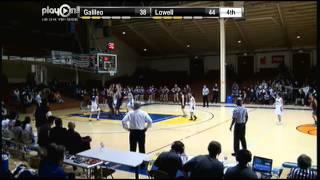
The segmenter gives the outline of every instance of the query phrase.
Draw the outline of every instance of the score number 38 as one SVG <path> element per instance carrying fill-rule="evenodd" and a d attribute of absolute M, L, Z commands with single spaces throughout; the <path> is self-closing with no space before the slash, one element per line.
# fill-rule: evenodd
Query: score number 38
<path fill-rule="evenodd" d="M 139 12 L 141 16 L 143 16 L 147 15 L 147 10 L 145 9 L 140 9 Z"/>

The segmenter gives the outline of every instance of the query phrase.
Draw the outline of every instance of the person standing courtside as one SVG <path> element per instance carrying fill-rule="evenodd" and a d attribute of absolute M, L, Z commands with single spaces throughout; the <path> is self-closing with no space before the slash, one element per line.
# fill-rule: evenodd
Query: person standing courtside
<path fill-rule="evenodd" d="M 206 103 L 207 107 L 209 107 L 208 102 L 209 89 L 205 86 L 207 85 L 204 85 L 202 90 L 203 102 L 203 106 L 204 108 Z"/>
<path fill-rule="evenodd" d="M 145 153 L 145 134 L 146 130 L 152 126 L 152 120 L 148 113 L 144 112 L 145 111 L 140 110 L 140 104 L 134 102 L 133 111 L 128 112 L 125 116 L 122 121 L 123 128 L 129 131 L 130 131 L 129 138 L 130 147 L 130 151 L 131 151 L 135 152 L 136 150 L 137 142 L 139 145 L 139 152 L 141 153 Z M 145 128 L 145 123 L 147 123 L 147 125 Z"/>
<path fill-rule="evenodd" d="M 234 133 L 234 153 L 232 153 L 233 156 L 237 155 L 236 154 L 239 150 L 239 141 L 241 142 L 242 148 L 243 149 L 247 149 L 247 146 L 245 136 L 246 124 L 248 120 L 248 116 L 247 109 L 242 106 L 242 99 L 240 98 L 238 98 L 236 102 L 237 107 L 233 110 L 233 113 L 232 122 L 230 126 L 230 131 L 231 131 L 234 124 L 235 124 Z"/>
<path fill-rule="evenodd" d="M 213 103 L 218 103 L 219 92 L 219 88 L 217 83 L 216 82 L 212 90 L 213 91 L 212 100 Z"/>

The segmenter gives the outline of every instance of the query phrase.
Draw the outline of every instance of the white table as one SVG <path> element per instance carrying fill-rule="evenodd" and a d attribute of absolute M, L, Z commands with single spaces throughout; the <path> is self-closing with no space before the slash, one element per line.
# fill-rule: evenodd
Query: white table
<path fill-rule="evenodd" d="M 148 155 L 146 154 L 139 153 L 135 152 L 125 151 L 116 150 L 108 148 L 99 148 L 95 149 L 92 149 L 81 152 L 76 155 L 92 158 L 98 159 L 103 161 L 110 162 L 122 165 L 130 166 L 135 168 L 135 176 L 137 180 L 139 177 L 139 168 L 141 164 L 145 161 L 149 161 L 150 159 Z"/>

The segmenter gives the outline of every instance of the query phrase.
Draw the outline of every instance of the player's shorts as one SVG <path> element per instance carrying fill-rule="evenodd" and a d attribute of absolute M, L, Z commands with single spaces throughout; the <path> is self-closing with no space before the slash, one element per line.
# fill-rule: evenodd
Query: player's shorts
<path fill-rule="evenodd" d="M 190 112 L 194 112 L 195 108 L 194 106 L 190 106 L 189 109 Z"/>
<path fill-rule="evenodd" d="M 284 113 L 282 112 L 280 107 L 276 107 L 275 112 L 276 115 L 282 115 Z"/>
<path fill-rule="evenodd" d="M 91 105 L 91 112 L 101 111 L 100 110 L 100 108 L 96 105 Z"/>

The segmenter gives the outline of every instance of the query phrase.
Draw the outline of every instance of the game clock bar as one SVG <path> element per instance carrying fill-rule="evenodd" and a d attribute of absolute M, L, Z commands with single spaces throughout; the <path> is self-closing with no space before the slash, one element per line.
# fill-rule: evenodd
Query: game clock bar
<path fill-rule="evenodd" d="M 220 8 L 216 7 L 198 8 L 171 7 L 152 7 L 154 8 L 148 7 L 80 7 L 80 12 L 79 16 L 84 19 L 96 18 L 98 19 L 101 18 L 120 19 L 120 18 L 124 19 L 124 17 L 128 19 L 135 18 L 146 18 L 161 19 L 165 19 L 171 17 L 193 17 L 193 19 L 200 18 L 198 17 L 205 18 L 217 18 L 221 17 L 226 18 L 236 18 L 243 17 L 243 8 L 227 7 Z"/>

